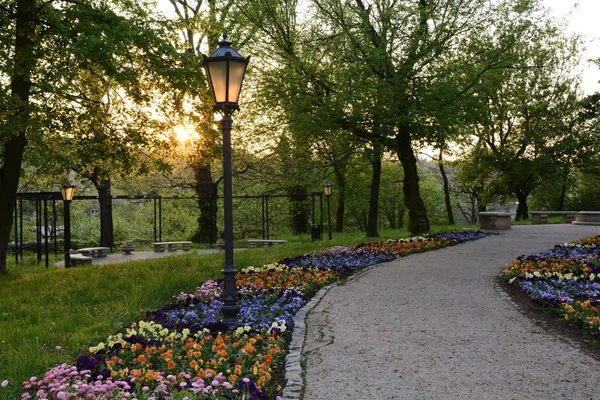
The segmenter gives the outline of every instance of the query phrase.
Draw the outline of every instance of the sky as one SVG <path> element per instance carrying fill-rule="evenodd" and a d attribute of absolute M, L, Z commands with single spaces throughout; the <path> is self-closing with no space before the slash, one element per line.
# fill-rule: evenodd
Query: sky
<path fill-rule="evenodd" d="M 551 9 L 555 17 L 560 18 L 564 18 L 568 23 L 568 33 L 576 33 L 582 35 L 587 41 L 586 45 L 587 49 L 584 53 L 582 63 L 583 68 L 582 79 L 582 88 L 585 94 L 592 94 L 595 92 L 600 92 L 600 67 L 585 61 L 590 58 L 595 59 L 600 59 L 600 22 L 597 17 L 600 17 L 600 0 L 543 0 L 544 5 Z"/>

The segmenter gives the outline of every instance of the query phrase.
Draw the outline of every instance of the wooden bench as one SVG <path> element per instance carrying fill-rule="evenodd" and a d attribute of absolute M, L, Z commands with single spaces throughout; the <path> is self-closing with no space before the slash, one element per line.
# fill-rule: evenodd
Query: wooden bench
<path fill-rule="evenodd" d="M 77 253 L 73 253 L 69 255 L 70 261 L 70 262 L 72 266 L 89 264 L 92 264 L 92 257 Z"/>
<path fill-rule="evenodd" d="M 181 245 L 183 251 L 189 251 L 192 243 L 191 241 L 180 241 L 176 242 L 153 242 L 154 252 L 164 252 L 166 247 L 170 253 L 178 250 L 178 245 Z"/>
<path fill-rule="evenodd" d="M 511 217 L 511 213 L 503 212 L 480 212 L 479 215 L 481 229 L 494 230 L 507 230 L 511 229 L 512 221 Z"/>
<path fill-rule="evenodd" d="M 287 243 L 287 240 L 282 240 L 272 239 L 266 240 L 252 239 L 248 239 L 249 244 L 251 248 L 259 247 L 258 244 L 262 245 L 262 247 L 270 247 L 275 244 L 282 244 Z"/>
<path fill-rule="evenodd" d="M 581 211 L 576 213 L 576 219 L 571 223 L 577 225 L 600 225 L 600 211 Z"/>
<path fill-rule="evenodd" d="M 571 223 L 575 221 L 577 212 L 573 211 L 530 211 L 529 213 L 531 216 L 531 224 L 548 224 L 548 215 L 562 215 L 562 223 Z"/>
<path fill-rule="evenodd" d="M 107 247 L 94 247 L 90 248 L 84 248 L 76 250 L 76 253 L 79 253 L 83 255 L 83 256 L 100 258 L 105 257 L 107 256 L 109 248 Z"/>

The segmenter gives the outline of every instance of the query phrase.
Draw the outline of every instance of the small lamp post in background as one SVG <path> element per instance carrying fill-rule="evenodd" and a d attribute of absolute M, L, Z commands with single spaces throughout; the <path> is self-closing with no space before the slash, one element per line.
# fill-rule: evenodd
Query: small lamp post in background
<path fill-rule="evenodd" d="M 61 194 L 63 200 L 64 208 L 64 252 L 65 268 L 70 268 L 71 264 L 70 259 L 70 249 L 71 245 L 70 230 L 70 204 L 74 196 L 75 191 L 75 187 L 71 183 L 67 182 L 60 188 Z"/>
<path fill-rule="evenodd" d="M 329 240 L 332 240 L 331 216 L 330 211 L 330 198 L 332 190 L 332 186 L 331 183 L 327 182 L 323 185 L 324 195 L 326 196 L 327 200 L 328 223 L 328 236 Z"/>
<path fill-rule="evenodd" d="M 232 112 L 239 109 L 238 101 L 245 73 L 250 57 L 244 58 L 231 46 L 232 42 L 227 39 L 226 32 L 223 32 L 223 39 L 219 43 L 218 49 L 208 57 L 203 55 L 203 63 L 214 100 L 214 109 L 221 112 L 223 116 L 221 123 L 223 138 L 223 164 L 224 218 L 225 246 L 224 244 L 225 257 L 223 302 L 222 309 L 224 323 L 231 327 L 236 327 L 240 324 L 238 318 L 239 309 L 235 276 L 236 272 L 233 264 L 233 221 L 232 190 L 231 141 Z"/>

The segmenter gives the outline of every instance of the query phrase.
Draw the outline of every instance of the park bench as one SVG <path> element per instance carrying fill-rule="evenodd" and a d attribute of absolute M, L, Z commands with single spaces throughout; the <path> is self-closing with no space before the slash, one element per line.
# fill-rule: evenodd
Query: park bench
<path fill-rule="evenodd" d="M 512 221 L 510 213 L 506 212 L 480 212 L 479 215 L 481 229 L 494 230 L 506 230 L 511 229 Z"/>
<path fill-rule="evenodd" d="M 83 256 L 100 258 L 105 257 L 107 256 L 109 248 L 107 247 L 93 247 L 89 248 L 84 248 L 76 250 L 75 253 L 79 253 L 83 255 Z"/>
<path fill-rule="evenodd" d="M 268 239 L 266 240 L 252 239 L 248 239 L 249 244 L 251 248 L 259 247 L 259 245 L 262 245 L 262 247 L 270 247 L 275 244 L 282 244 L 287 243 L 287 240 Z"/>
<path fill-rule="evenodd" d="M 78 265 L 92 264 L 92 257 L 77 253 L 73 253 L 69 255 L 71 265 L 75 266 Z"/>
<path fill-rule="evenodd" d="M 164 252 L 166 247 L 170 252 L 172 252 L 177 251 L 178 247 L 178 245 L 181 245 L 183 251 L 189 251 L 192 243 L 191 241 L 178 241 L 176 242 L 154 242 L 153 244 L 154 252 Z"/>
<path fill-rule="evenodd" d="M 530 211 L 529 213 L 531 216 L 531 224 L 548 224 L 548 215 L 562 215 L 562 223 L 571 223 L 575 221 L 576 215 L 576 211 Z"/>
<path fill-rule="evenodd" d="M 577 225 L 600 225 L 600 211 L 581 211 L 576 213 L 576 219 L 571 223 Z"/>

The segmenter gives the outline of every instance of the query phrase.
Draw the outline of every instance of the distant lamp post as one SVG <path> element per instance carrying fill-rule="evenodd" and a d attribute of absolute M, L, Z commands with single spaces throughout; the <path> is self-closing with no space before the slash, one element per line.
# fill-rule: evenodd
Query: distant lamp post
<path fill-rule="evenodd" d="M 218 49 L 208 57 L 203 55 L 203 63 L 210 88 L 215 102 L 214 109 L 221 112 L 223 116 L 221 123 L 223 138 L 224 229 L 224 234 L 225 267 L 223 271 L 224 277 L 224 289 L 222 299 L 223 322 L 230 327 L 236 327 L 240 325 L 238 318 L 239 309 L 235 276 L 236 272 L 233 264 L 233 221 L 232 190 L 231 141 L 232 112 L 239 109 L 238 101 L 245 73 L 250 57 L 244 58 L 231 46 L 232 42 L 227 39 L 226 32 L 223 32 L 223 39 L 219 43 Z"/>
<path fill-rule="evenodd" d="M 331 216 L 330 209 L 330 198 L 332 190 L 332 186 L 331 183 L 327 182 L 323 185 L 324 196 L 325 195 L 327 199 L 328 224 L 328 236 L 329 240 L 332 240 Z"/>
<path fill-rule="evenodd" d="M 63 200 L 64 208 L 64 252 L 65 268 L 70 268 L 71 264 L 70 255 L 71 240 L 70 235 L 70 204 L 73 199 L 75 191 L 75 187 L 71 183 L 67 182 L 60 188 L 61 194 Z"/>

